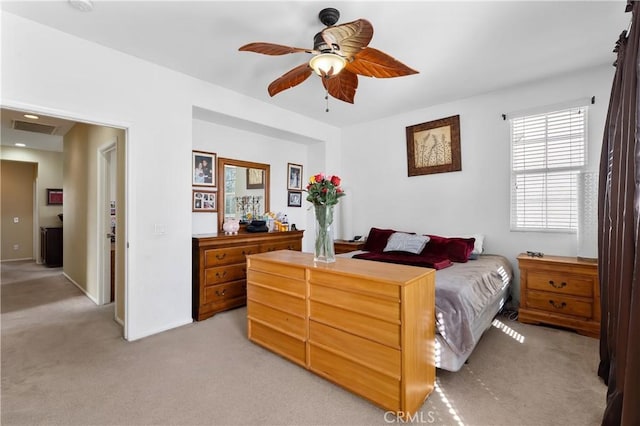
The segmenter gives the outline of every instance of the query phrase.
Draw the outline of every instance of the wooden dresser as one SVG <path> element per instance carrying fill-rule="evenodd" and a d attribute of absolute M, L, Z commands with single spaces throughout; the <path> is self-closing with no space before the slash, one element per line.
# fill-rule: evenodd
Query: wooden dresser
<path fill-rule="evenodd" d="M 597 262 L 583 261 L 575 257 L 545 256 L 541 258 L 520 254 L 517 259 L 519 263 L 521 296 L 518 320 L 524 323 L 546 323 L 569 328 L 588 336 L 599 338 L 600 332 L 600 293 L 597 266 Z"/>
<path fill-rule="evenodd" d="M 388 410 L 406 416 L 416 412 L 434 388 L 435 374 L 434 340 L 435 290 L 435 271 L 431 269 L 346 258 L 337 258 L 335 264 L 314 263 L 312 254 L 286 251 L 247 256 L 248 288 L 247 307 L 249 339 Z"/>
<path fill-rule="evenodd" d="M 303 230 L 298 231 L 259 233 L 241 233 L 237 235 L 194 235 L 192 239 L 192 313 L 194 320 L 199 321 L 210 317 L 218 312 L 246 305 L 246 255 L 281 250 L 293 250 L 300 251 L 302 247 Z"/>

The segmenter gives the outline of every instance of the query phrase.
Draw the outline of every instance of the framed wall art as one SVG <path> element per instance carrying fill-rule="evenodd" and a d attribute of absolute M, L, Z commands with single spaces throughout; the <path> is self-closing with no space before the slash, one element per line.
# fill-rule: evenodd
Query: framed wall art
<path fill-rule="evenodd" d="M 301 207 L 302 203 L 302 192 L 300 191 L 288 191 L 288 206 L 291 207 Z"/>
<path fill-rule="evenodd" d="M 296 190 L 301 191 L 303 183 L 302 184 L 303 178 L 303 166 L 298 164 L 288 163 L 287 170 L 287 190 Z"/>
<path fill-rule="evenodd" d="M 47 188 L 47 205 L 62 205 L 63 203 L 63 190 L 59 188 Z"/>
<path fill-rule="evenodd" d="M 264 189 L 264 172 L 262 169 L 252 168 L 247 168 L 246 175 L 247 173 L 246 179 L 247 183 L 246 188 L 249 189 Z"/>
<path fill-rule="evenodd" d="M 424 175 L 429 174 L 456 171 L 461 171 L 460 130 L 459 115 L 449 117 L 406 127 L 407 156 L 408 166 L 408 176 Z"/>
<path fill-rule="evenodd" d="M 195 189 L 192 192 L 192 212 L 217 212 L 217 195 L 216 191 L 212 191 Z"/>
<path fill-rule="evenodd" d="M 201 186 L 216 187 L 216 153 L 197 151 L 193 150 L 192 153 L 192 186 Z"/>

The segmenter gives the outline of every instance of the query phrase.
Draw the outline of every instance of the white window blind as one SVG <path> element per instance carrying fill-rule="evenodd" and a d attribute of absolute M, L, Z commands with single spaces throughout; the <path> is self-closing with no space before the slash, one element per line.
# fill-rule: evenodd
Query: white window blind
<path fill-rule="evenodd" d="M 585 106 L 540 114 L 511 118 L 512 166 L 511 229 L 523 231 L 553 231 L 576 232 L 578 223 L 578 173 L 584 169 L 586 158 L 586 125 L 587 107 Z"/>

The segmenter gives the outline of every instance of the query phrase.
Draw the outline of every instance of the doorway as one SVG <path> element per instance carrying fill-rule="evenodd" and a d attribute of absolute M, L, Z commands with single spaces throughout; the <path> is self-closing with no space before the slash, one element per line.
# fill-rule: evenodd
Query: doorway
<path fill-rule="evenodd" d="M 98 151 L 98 169 L 97 184 L 98 204 L 97 208 L 98 214 L 97 240 L 99 244 L 98 255 L 99 286 L 100 291 L 99 304 L 107 304 L 115 301 L 116 296 L 115 285 L 116 279 L 115 275 L 117 258 L 116 253 L 116 246 L 117 210 L 116 206 L 117 188 L 117 138 L 108 141 Z M 114 313 L 116 320 L 118 316 Z"/>

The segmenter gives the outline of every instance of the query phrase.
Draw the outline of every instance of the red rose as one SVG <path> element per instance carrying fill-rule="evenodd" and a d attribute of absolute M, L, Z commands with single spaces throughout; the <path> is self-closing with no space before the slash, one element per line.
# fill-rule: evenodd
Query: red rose
<path fill-rule="evenodd" d="M 320 174 L 316 174 L 315 177 L 314 176 L 316 182 L 321 182 L 324 178 L 324 174 L 322 173 L 318 173 Z"/>
<path fill-rule="evenodd" d="M 324 187 L 323 187 L 321 191 L 323 193 L 327 193 L 328 189 Z"/>
<path fill-rule="evenodd" d="M 341 182 L 341 180 L 337 175 L 336 177 L 335 175 L 331 177 L 331 183 L 336 186 L 339 186 Z"/>
<path fill-rule="evenodd" d="M 344 191 L 340 188 L 337 188 L 336 191 L 337 193 L 341 193 Z"/>

